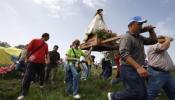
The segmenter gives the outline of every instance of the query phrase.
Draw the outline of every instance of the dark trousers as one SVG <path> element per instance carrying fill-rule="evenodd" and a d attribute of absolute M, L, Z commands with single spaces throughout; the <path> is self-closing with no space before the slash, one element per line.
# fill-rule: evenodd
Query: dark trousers
<path fill-rule="evenodd" d="M 109 78 L 112 74 L 112 66 L 105 66 L 102 70 L 101 77 L 105 80 Z"/>
<path fill-rule="evenodd" d="M 47 64 L 45 74 L 45 82 L 48 82 L 50 76 L 51 78 L 50 78 L 52 82 L 55 81 L 56 73 L 57 73 L 58 65 L 56 64 Z M 51 73 L 51 76 L 50 75 Z"/>
<path fill-rule="evenodd" d="M 131 67 L 133 66 L 126 65 L 122 65 L 121 68 L 121 77 L 124 82 L 126 85 L 126 89 L 122 91 L 118 92 L 112 94 L 112 100 L 147 100 L 147 94 L 145 82 L 144 78 L 140 77 L 136 70 L 133 68 Z"/>
<path fill-rule="evenodd" d="M 25 61 L 20 61 L 18 62 L 20 63 L 16 64 L 16 68 L 15 69 L 19 71 L 24 73 L 26 68 L 26 64 Z"/>
<path fill-rule="evenodd" d="M 30 62 L 27 64 L 27 68 L 22 82 L 22 89 L 21 87 L 22 94 L 20 95 L 25 95 L 23 96 L 27 95 L 27 93 L 29 89 L 31 81 L 35 78 L 36 75 L 38 75 L 39 79 L 39 84 L 42 85 L 43 85 L 44 81 L 45 70 L 44 72 L 44 70 L 45 64 L 41 64 Z"/>

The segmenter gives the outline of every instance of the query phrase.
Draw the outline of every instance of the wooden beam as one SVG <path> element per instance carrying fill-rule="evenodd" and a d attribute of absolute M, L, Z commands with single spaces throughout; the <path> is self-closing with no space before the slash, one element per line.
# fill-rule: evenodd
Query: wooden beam
<path fill-rule="evenodd" d="M 114 37 L 106 39 L 102 41 L 101 40 L 101 44 L 107 43 L 113 41 L 120 39 L 120 37 L 118 36 L 116 37 Z"/>
<path fill-rule="evenodd" d="M 91 53 L 94 47 L 90 47 L 90 49 L 89 49 L 87 54 L 86 57 L 90 56 Z"/>

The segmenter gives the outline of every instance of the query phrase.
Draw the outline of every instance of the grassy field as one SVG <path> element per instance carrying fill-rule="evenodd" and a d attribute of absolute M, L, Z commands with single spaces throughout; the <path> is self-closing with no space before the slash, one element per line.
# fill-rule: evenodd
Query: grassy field
<path fill-rule="evenodd" d="M 80 87 L 79 91 L 81 96 L 82 96 L 81 100 L 107 100 L 107 92 L 110 91 L 117 91 L 122 90 L 123 86 L 122 84 L 117 84 L 112 86 L 109 82 L 111 78 L 110 79 L 105 81 L 100 79 L 99 76 L 101 69 L 99 68 L 97 69 L 93 69 L 90 78 L 86 81 L 80 81 Z M 57 76 L 56 84 L 54 85 L 47 85 L 42 89 L 40 89 L 38 84 L 31 84 L 30 90 L 28 96 L 23 100 L 73 100 L 73 99 L 72 95 L 68 96 L 65 93 L 65 89 L 64 78 L 64 74 L 63 69 L 59 69 L 59 73 L 58 71 Z M 16 99 L 19 94 L 21 82 L 21 80 L 20 78 L 16 78 L 18 75 L 19 74 L 15 72 L 11 73 L 9 74 L 11 75 L 5 76 L 0 75 L 0 100 L 16 100 Z M 167 100 L 166 96 L 165 98 L 163 91 L 157 100 Z M 15 73 L 15 75 L 13 74 Z"/>

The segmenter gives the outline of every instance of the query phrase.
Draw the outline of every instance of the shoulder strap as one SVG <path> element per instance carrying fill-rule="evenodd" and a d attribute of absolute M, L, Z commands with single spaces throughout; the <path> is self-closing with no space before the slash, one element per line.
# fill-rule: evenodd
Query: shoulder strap
<path fill-rule="evenodd" d="M 75 59 L 77 57 L 75 52 L 73 48 L 72 49 L 72 50 L 75 56 Z"/>
<path fill-rule="evenodd" d="M 43 42 L 40 46 L 32 50 L 28 55 L 28 57 L 29 57 L 38 50 L 45 45 L 45 42 Z"/>
<path fill-rule="evenodd" d="M 21 51 L 18 57 L 18 61 L 21 57 L 22 53 L 22 51 Z"/>

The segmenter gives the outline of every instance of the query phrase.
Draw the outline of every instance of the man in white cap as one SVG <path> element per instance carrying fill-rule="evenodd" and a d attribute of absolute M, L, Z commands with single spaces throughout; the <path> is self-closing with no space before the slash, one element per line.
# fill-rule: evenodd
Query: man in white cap
<path fill-rule="evenodd" d="M 128 30 L 125 35 L 122 36 L 119 46 L 119 51 L 121 58 L 121 77 L 122 79 L 125 83 L 127 88 L 126 90 L 114 93 L 109 92 L 108 95 L 108 99 L 111 100 L 147 100 L 147 95 L 146 88 L 144 80 L 145 77 L 147 77 L 148 73 L 143 67 L 144 62 L 145 58 L 144 45 L 148 45 L 157 43 L 157 37 L 154 31 L 154 27 L 150 25 L 148 26 L 142 27 L 143 23 L 146 23 L 147 21 L 148 20 L 144 20 L 139 16 L 135 16 L 129 21 L 128 26 Z M 149 32 L 149 38 L 147 38 L 141 35 L 140 34 L 144 32 Z"/>

